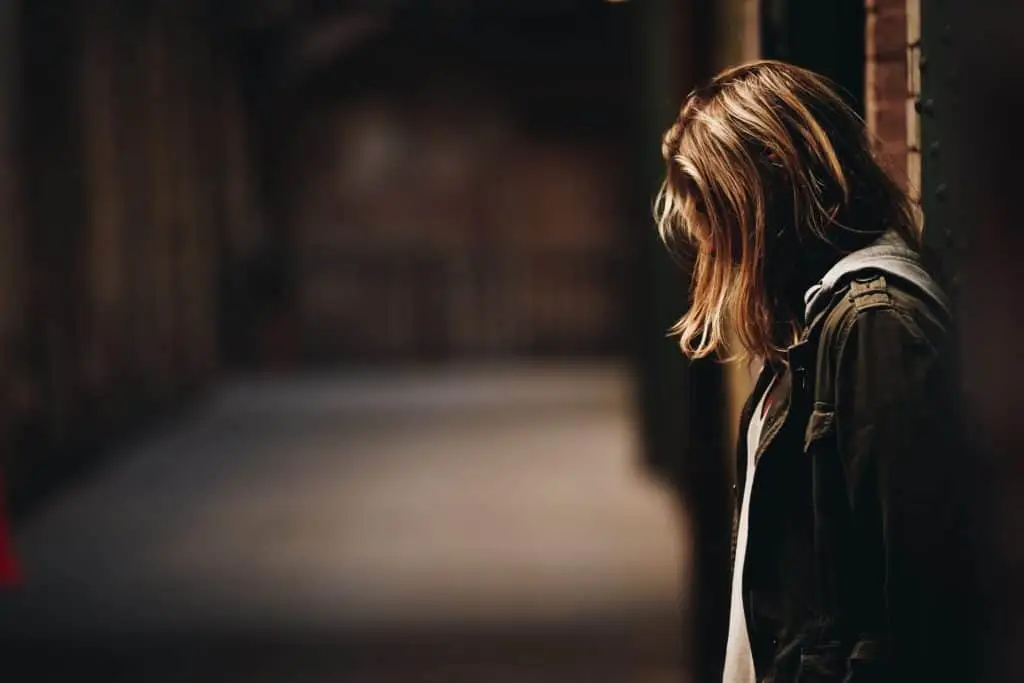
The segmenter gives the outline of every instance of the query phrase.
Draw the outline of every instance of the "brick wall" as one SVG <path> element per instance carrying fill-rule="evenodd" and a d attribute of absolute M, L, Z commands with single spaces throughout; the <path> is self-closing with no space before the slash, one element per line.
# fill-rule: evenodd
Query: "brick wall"
<path fill-rule="evenodd" d="M 915 94 L 918 88 L 916 46 L 919 35 L 920 0 L 866 0 L 865 85 L 866 120 L 875 137 L 879 155 L 897 181 L 917 197 L 920 173 L 917 116 L 914 106 Z"/>

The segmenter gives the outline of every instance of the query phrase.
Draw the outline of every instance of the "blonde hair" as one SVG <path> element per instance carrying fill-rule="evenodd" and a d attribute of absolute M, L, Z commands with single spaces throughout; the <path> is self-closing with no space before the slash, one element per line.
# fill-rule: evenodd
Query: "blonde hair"
<path fill-rule="evenodd" d="M 668 170 L 654 207 L 660 236 L 671 251 L 692 257 L 691 307 L 672 328 L 684 353 L 695 359 L 713 354 L 734 358 L 782 361 L 785 348 L 794 341 L 804 321 L 787 306 L 778 273 L 794 266 L 809 251 L 828 248 L 840 253 L 862 246 L 886 229 L 895 229 L 915 247 L 920 244 L 920 232 L 912 203 L 876 160 L 864 122 L 843 100 L 827 80 L 807 70 L 778 61 L 762 60 L 727 70 L 687 97 L 675 122 L 664 135 L 662 151 Z M 729 336 L 735 337 L 739 349 L 729 349 Z"/>

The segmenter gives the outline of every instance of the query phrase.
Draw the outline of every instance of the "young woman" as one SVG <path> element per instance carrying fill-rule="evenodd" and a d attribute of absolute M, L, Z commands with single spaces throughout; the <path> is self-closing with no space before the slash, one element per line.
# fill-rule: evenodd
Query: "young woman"
<path fill-rule="evenodd" d="M 957 597 L 965 594 L 964 472 L 960 470 L 949 304 L 921 255 L 921 234 L 912 203 L 876 162 L 863 122 L 821 77 L 786 63 L 761 61 L 729 70 L 689 95 L 662 143 L 668 173 L 656 205 L 660 232 L 667 245 L 693 260 L 692 305 L 674 328 L 685 354 L 695 359 L 715 354 L 760 362 L 763 368 L 743 412 L 738 447 L 732 598 L 724 672 L 724 683 L 778 683 L 963 680 L 965 614 Z"/>

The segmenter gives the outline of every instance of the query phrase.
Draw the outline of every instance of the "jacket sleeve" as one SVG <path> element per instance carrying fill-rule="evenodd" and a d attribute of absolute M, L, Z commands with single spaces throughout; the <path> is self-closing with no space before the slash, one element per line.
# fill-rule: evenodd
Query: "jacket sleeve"
<path fill-rule="evenodd" d="M 958 488 L 958 459 L 962 454 L 954 404 L 950 399 L 951 373 L 944 340 L 929 339 L 912 319 L 889 306 L 858 311 L 838 352 L 835 413 L 838 444 L 854 528 L 866 539 L 870 559 L 881 581 L 879 601 L 883 614 L 882 634 L 893 670 L 920 680 L 929 667 L 955 666 L 948 647 L 956 647 L 952 635 L 959 625 L 954 600 L 963 590 L 961 566 L 963 546 L 959 546 L 962 485 Z"/>

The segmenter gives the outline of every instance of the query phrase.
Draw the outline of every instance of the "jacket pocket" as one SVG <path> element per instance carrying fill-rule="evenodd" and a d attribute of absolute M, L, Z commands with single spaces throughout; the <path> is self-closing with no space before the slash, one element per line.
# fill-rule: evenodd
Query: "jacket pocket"
<path fill-rule="evenodd" d="M 835 411 L 821 407 L 815 407 L 812 412 L 807 424 L 805 432 L 805 450 L 809 450 L 811 446 L 814 442 L 831 436 L 835 430 Z"/>

